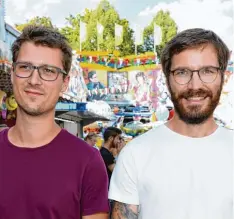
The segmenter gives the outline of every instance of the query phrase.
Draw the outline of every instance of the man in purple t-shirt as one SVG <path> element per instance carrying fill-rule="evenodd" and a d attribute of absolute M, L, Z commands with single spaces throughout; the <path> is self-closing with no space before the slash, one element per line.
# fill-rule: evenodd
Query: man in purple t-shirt
<path fill-rule="evenodd" d="M 61 129 L 54 121 L 55 109 L 60 93 L 66 90 L 69 80 L 68 73 L 71 66 L 72 52 L 65 38 L 54 29 L 36 26 L 30 26 L 25 28 L 22 34 L 14 43 L 12 47 L 13 61 L 11 76 L 15 98 L 18 104 L 16 126 L 0 132 L 0 219 L 107 219 L 109 208 L 107 195 L 108 191 L 108 179 L 103 161 L 99 152 L 94 148 L 90 147 L 82 140 Z"/>

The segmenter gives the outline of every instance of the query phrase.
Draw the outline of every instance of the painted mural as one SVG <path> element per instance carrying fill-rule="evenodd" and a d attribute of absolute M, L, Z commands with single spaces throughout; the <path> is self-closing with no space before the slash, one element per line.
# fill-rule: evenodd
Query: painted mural
<path fill-rule="evenodd" d="M 164 88 L 163 80 L 157 80 L 162 77 L 161 69 L 156 69 L 143 72 L 138 70 L 122 72 L 109 72 L 102 70 L 96 70 L 84 69 L 84 79 L 88 92 L 87 101 L 102 100 L 109 102 L 116 102 L 136 105 L 147 106 L 151 108 L 156 108 L 159 100 L 159 94 L 163 93 L 165 89 Z"/>

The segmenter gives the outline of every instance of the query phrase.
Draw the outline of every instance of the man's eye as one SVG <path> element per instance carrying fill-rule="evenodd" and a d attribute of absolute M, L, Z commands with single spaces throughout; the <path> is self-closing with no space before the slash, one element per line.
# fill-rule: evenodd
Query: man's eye
<path fill-rule="evenodd" d="M 56 72 L 56 70 L 52 68 L 46 67 L 44 69 L 43 67 L 43 72 L 46 73 L 51 74 L 55 74 Z"/>
<path fill-rule="evenodd" d="M 25 64 L 20 64 L 22 65 L 18 65 L 18 68 L 22 70 L 30 70 L 32 68 L 30 66 Z"/>
<path fill-rule="evenodd" d="M 188 75 L 188 72 L 185 70 L 177 70 L 176 72 L 175 70 L 175 75 L 178 76 L 184 76 Z"/>
<path fill-rule="evenodd" d="M 207 68 L 203 70 L 203 73 L 206 74 L 214 74 L 216 72 L 214 71 L 216 70 Z"/>

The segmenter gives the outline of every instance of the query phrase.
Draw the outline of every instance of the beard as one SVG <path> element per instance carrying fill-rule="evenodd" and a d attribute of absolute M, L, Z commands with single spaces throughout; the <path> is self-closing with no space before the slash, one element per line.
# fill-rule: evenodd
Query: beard
<path fill-rule="evenodd" d="M 212 91 L 203 89 L 196 89 L 198 90 L 189 89 L 183 92 L 177 94 L 177 93 L 173 92 L 170 86 L 169 85 L 169 89 L 171 96 L 171 101 L 173 102 L 175 111 L 178 115 L 181 120 L 187 124 L 194 125 L 198 125 L 203 123 L 209 118 L 212 116 L 214 111 L 219 103 L 220 98 L 222 89 L 222 84 L 217 90 L 214 94 Z M 191 98 L 193 97 L 197 97 L 208 98 L 209 101 L 207 105 L 204 109 L 200 109 L 203 107 L 200 105 L 194 105 L 186 107 L 183 105 L 182 100 Z"/>
<path fill-rule="evenodd" d="M 18 104 L 18 106 L 19 110 L 24 112 L 26 114 L 30 116 L 37 117 L 35 116 L 40 116 L 46 113 L 44 109 L 39 107 L 35 108 L 31 108 L 26 106 L 24 106 L 20 104 Z"/>
<path fill-rule="evenodd" d="M 32 98 L 31 99 L 32 103 L 26 103 L 24 100 L 18 101 L 18 97 L 16 94 L 15 98 L 18 105 L 17 110 L 21 111 L 22 112 L 27 115 L 34 117 L 41 116 L 46 114 L 50 112 L 55 110 L 55 107 L 56 103 L 50 102 L 50 104 L 40 103 L 42 104 L 35 104 L 36 99 Z"/>

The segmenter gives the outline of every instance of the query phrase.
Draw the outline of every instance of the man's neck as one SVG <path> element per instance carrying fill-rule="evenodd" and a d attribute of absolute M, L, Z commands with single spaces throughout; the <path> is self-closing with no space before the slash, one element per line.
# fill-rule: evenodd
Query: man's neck
<path fill-rule="evenodd" d="M 9 132 L 8 137 L 11 143 L 20 147 L 27 147 L 34 148 L 38 147 L 43 146 L 49 143 L 57 136 L 61 129 L 54 121 L 54 113 L 52 112 L 45 115 L 39 116 L 30 116 L 22 112 L 17 111 L 17 116 L 16 125 L 9 130 Z"/>
<path fill-rule="evenodd" d="M 171 120 L 165 125 L 173 131 L 185 136 L 196 138 L 199 138 L 211 135 L 216 130 L 218 126 L 215 121 L 213 117 L 207 119 L 204 123 L 196 125 L 187 124 L 183 121 L 179 119 L 178 115 L 175 115 L 172 120 Z"/>
<path fill-rule="evenodd" d="M 104 143 L 103 147 L 107 149 L 108 150 L 110 150 L 110 146 L 109 143 L 105 142 L 107 143 Z"/>

